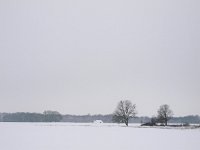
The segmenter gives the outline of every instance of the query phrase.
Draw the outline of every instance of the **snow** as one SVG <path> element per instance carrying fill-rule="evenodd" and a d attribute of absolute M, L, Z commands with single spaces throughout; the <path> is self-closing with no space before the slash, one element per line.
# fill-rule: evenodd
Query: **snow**
<path fill-rule="evenodd" d="M 134 150 L 154 150 L 158 149 L 167 150 L 198 150 L 200 147 L 200 129 L 190 129 L 148 128 L 139 127 L 139 125 L 132 125 L 126 128 L 124 125 L 112 124 L 108 124 L 104 123 L 100 125 L 96 125 L 93 123 L 27 123 L 5 123 L 1 122 L 0 125 L 0 146 L 2 150 L 82 150 Z"/>

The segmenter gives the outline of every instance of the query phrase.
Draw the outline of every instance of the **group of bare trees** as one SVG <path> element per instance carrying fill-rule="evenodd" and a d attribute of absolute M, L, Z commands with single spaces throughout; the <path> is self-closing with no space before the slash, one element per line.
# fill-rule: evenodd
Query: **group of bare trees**
<path fill-rule="evenodd" d="M 59 112 L 55 111 L 53 111 L 47 110 L 49 111 L 44 111 L 44 113 L 35 113 L 23 112 L 9 113 L 5 113 L 0 116 L 1 117 L 0 121 L 9 122 L 58 122 L 62 120 L 62 116 Z"/>
<path fill-rule="evenodd" d="M 119 102 L 116 109 L 113 114 L 113 122 L 121 123 L 125 123 L 127 127 L 128 125 L 129 119 L 132 118 L 136 117 L 137 112 L 136 109 L 136 105 L 134 104 L 129 100 L 124 100 Z M 156 123 L 160 123 L 166 126 L 167 126 L 168 121 L 172 118 L 173 114 L 172 110 L 168 107 L 170 106 L 166 104 L 162 105 L 161 105 L 157 112 L 157 117 L 152 117 L 151 121 L 151 125 L 155 125 Z"/>

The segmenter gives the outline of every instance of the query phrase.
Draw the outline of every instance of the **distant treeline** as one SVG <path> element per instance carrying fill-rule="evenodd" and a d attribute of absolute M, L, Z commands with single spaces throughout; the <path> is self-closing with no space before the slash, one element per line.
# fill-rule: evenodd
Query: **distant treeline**
<path fill-rule="evenodd" d="M 60 122 L 62 119 L 62 115 L 56 111 L 44 111 L 44 113 L 43 114 L 39 113 L 31 113 L 25 112 L 9 113 L 0 113 L 0 121 L 3 122 Z"/>
<path fill-rule="evenodd" d="M 66 122 L 83 123 L 87 123 L 92 122 L 95 120 L 101 120 L 105 123 L 112 123 L 112 114 L 104 115 L 61 115 L 59 112 L 55 111 L 44 111 L 44 113 L 31 113 L 27 112 L 7 113 L 0 113 L 0 122 Z M 177 117 L 172 117 L 172 119 L 168 122 L 171 123 L 185 123 L 196 124 L 200 124 L 200 116 L 196 115 L 189 115 L 191 116 Z M 137 118 L 133 118 L 128 122 L 133 123 L 143 123 L 148 122 L 152 119 L 149 117 L 135 117 Z"/>
<path fill-rule="evenodd" d="M 112 114 L 108 114 L 110 115 L 80 115 L 63 115 L 62 123 L 63 122 L 69 122 L 86 123 L 93 122 L 95 120 L 101 120 L 105 123 L 112 123 Z M 172 119 L 168 122 L 171 123 L 185 123 L 196 124 L 200 124 L 200 116 L 196 115 L 189 115 L 191 116 L 177 117 L 172 117 Z M 141 117 L 131 118 L 129 121 L 129 123 L 144 123 L 149 122 L 151 121 L 151 117 L 148 117 L 145 116 Z"/>

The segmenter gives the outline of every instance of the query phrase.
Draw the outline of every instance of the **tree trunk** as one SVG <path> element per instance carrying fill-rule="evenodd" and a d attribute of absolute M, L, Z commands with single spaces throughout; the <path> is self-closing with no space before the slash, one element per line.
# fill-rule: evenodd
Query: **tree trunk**
<path fill-rule="evenodd" d="M 126 126 L 128 126 L 128 120 L 127 118 L 125 122 Z"/>
<path fill-rule="evenodd" d="M 165 120 L 165 126 L 167 126 L 167 120 Z"/>

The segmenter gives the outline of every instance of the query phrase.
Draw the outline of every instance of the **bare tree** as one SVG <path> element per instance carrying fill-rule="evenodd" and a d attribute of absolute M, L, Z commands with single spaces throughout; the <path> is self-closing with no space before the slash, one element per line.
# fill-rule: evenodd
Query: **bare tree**
<path fill-rule="evenodd" d="M 131 101 L 127 100 L 123 101 L 121 101 L 119 102 L 115 111 L 113 114 L 113 122 L 121 123 L 125 123 L 127 127 L 128 125 L 129 119 L 135 117 L 136 115 L 136 105 L 131 103 Z"/>
<path fill-rule="evenodd" d="M 165 104 L 163 105 L 161 105 L 158 111 L 158 115 L 157 118 L 160 123 L 164 123 L 165 125 L 166 126 L 167 126 L 167 122 L 172 118 L 173 114 L 172 110 L 170 110 L 169 105 Z"/>

